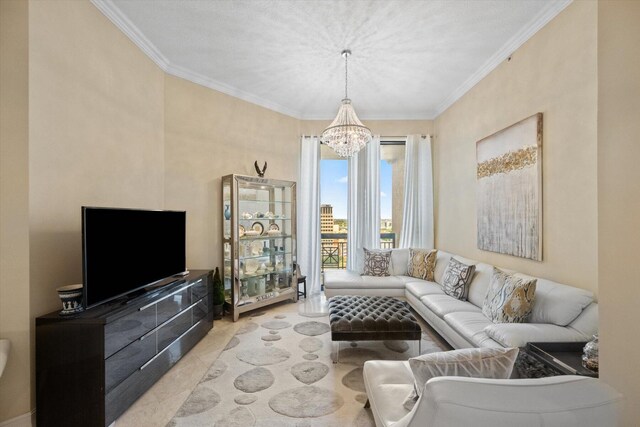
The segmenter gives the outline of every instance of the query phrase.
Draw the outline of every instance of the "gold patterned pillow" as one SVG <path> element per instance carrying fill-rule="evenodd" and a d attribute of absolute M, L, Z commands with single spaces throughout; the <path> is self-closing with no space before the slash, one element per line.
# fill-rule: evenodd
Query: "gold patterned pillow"
<path fill-rule="evenodd" d="M 434 281 L 434 273 L 436 261 L 437 250 L 410 249 L 409 253 L 408 272 L 407 274 L 412 277 L 430 281 Z"/>
<path fill-rule="evenodd" d="M 493 273 L 488 291 L 483 304 L 482 313 L 494 323 L 522 323 L 526 322 L 532 311 L 537 283 L 537 279 L 532 279 L 528 280 L 505 272 L 495 267 L 493 267 Z"/>

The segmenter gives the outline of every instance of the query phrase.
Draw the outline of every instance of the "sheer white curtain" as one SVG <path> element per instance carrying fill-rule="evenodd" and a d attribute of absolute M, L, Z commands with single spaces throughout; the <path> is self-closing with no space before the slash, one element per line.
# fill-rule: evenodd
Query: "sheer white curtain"
<path fill-rule="evenodd" d="M 380 157 L 380 136 L 374 136 L 372 140 L 360 151 L 349 159 L 349 169 L 348 178 L 349 182 L 348 201 L 348 216 L 347 269 L 357 271 L 362 269 L 363 248 L 371 249 L 379 247 L 380 237 L 380 186 L 379 179 Z"/>
<path fill-rule="evenodd" d="M 320 183 L 319 179 L 320 161 L 320 142 L 318 137 L 301 137 L 301 150 L 297 196 L 297 260 L 302 273 L 307 279 L 307 289 L 310 294 L 319 293 L 321 289 L 321 261 L 320 257 L 321 247 L 320 216 Z"/>
<path fill-rule="evenodd" d="M 399 246 L 403 248 L 434 248 L 433 195 L 432 148 L 431 136 L 427 136 L 424 140 L 420 135 L 411 135 L 407 137 L 405 151 L 405 167 L 403 217 Z"/>

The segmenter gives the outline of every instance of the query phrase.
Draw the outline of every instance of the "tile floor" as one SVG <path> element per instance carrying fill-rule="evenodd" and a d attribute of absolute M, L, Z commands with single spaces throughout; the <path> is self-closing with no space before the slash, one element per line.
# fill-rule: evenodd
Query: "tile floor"
<path fill-rule="evenodd" d="M 215 361 L 236 332 L 253 313 L 249 312 L 240 317 L 239 321 L 234 323 L 229 315 L 220 320 L 214 321 L 214 327 L 207 335 L 168 372 L 143 395 L 119 418 L 110 427 L 158 427 L 165 426 L 171 419 L 187 398 L 211 365 Z M 328 315 L 328 308 L 324 294 L 319 294 L 297 302 L 299 314 L 311 317 Z M 417 314 L 416 316 L 424 331 L 428 331 L 429 335 L 442 342 L 444 347 L 449 347 Z M 276 311 L 284 305 L 293 304 L 290 300 L 264 308 L 265 311 Z"/>

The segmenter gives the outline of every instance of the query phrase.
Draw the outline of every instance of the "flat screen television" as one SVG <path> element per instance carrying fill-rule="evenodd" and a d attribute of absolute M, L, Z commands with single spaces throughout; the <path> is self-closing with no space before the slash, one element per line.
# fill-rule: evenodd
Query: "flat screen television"
<path fill-rule="evenodd" d="M 148 287 L 169 284 L 177 279 L 173 277 L 186 271 L 186 212 L 179 211 L 129 209 L 82 206 L 82 241 L 83 281 L 84 285 L 83 300 L 85 308 L 93 307 Z"/>

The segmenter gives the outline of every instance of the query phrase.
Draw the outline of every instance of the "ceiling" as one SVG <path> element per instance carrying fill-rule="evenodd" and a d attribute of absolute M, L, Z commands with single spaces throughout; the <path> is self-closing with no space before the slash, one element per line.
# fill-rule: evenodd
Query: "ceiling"
<path fill-rule="evenodd" d="M 344 94 L 344 60 L 339 53 L 347 47 L 353 53 L 349 60 L 349 95 L 361 119 L 432 119 L 447 108 L 569 4 L 570 0 L 204 0 L 91 0 L 94 4 L 166 72 L 245 100 L 300 119 L 333 119 Z"/>

